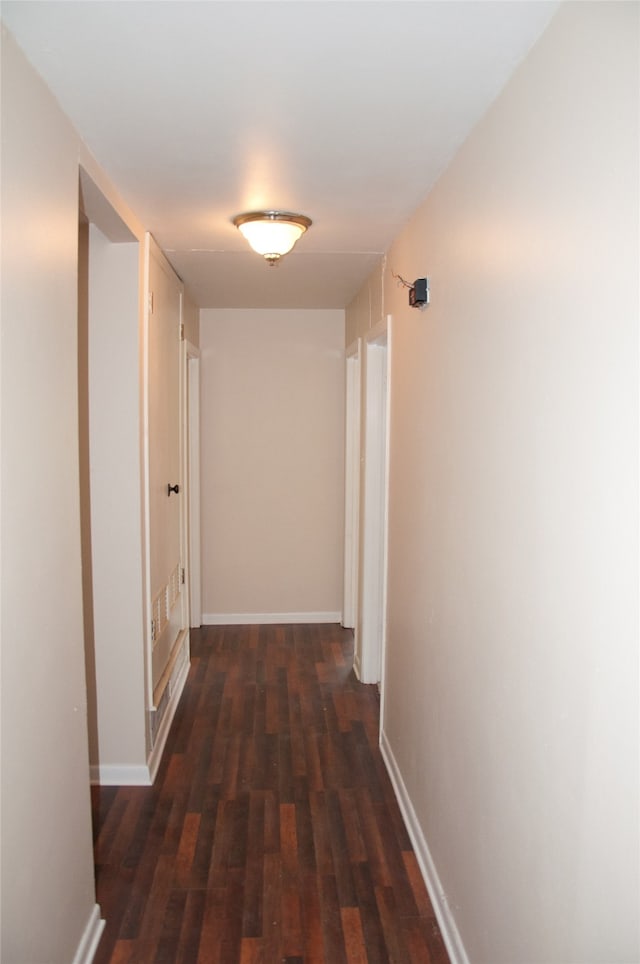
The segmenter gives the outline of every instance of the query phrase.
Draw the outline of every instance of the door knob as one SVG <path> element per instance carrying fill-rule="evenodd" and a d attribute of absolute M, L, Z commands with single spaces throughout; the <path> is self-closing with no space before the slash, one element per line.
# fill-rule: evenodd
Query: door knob
<path fill-rule="evenodd" d="M 174 493 L 178 494 L 180 490 L 179 484 L 172 485 L 168 482 L 167 489 L 167 493 L 170 498 L 171 493 L 174 492 Z"/>

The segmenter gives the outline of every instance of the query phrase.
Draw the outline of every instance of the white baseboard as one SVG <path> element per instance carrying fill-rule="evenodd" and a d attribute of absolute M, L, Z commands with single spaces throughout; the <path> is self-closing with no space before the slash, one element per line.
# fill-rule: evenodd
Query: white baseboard
<path fill-rule="evenodd" d="M 95 904 L 90 915 L 81 939 L 73 959 L 72 964 L 90 964 L 93 960 L 106 922 L 100 918 L 100 908 L 98 904 Z"/>
<path fill-rule="evenodd" d="M 421 827 L 419 823 L 394 755 L 384 731 L 381 731 L 380 748 L 388 772 L 422 873 L 450 959 L 451 964 L 469 964 L 469 960 L 435 865 Z"/>
<path fill-rule="evenodd" d="M 188 637 L 186 637 L 187 656 L 176 668 L 175 673 L 170 682 L 170 697 L 160 725 L 147 765 L 102 765 L 90 767 L 90 783 L 104 786 L 149 786 L 153 784 L 160 764 L 169 731 L 188 675 L 190 664 L 188 649 Z"/>
<path fill-rule="evenodd" d="M 159 767 L 170 728 L 172 722 L 187 679 L 190 666 L 189 654 L 187 649 L 187 656 L 177 669 L 177 674 L 171 681 L 171 695 L 149 758 L 148 768 L 150 775 L 150 783 L 153 784 Z"/>
<path fill-rule="evenodd" d="M 148 765 L 93 765 L 90 769 L 90 784 L 105 786 L 149 786 L 152 782 Z"/>
<path fill-rule="evenodd" d="M 245 625 L 268 624 L 301 624 L 324 623 L 340 623 L 342 616 L 341 612 L 301 612 L 295 613 L 290 612 L 286 613 L 202 613 L 202 625 Z"/>

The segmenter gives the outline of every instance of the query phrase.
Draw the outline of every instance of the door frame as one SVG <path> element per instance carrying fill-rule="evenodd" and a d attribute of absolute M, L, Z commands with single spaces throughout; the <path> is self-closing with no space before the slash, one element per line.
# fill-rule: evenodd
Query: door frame
<path fill-rule="evenodd" d="M 362 496 L 362 528 L 361 551 L 359 677 L 363 683 L 379 684 L 383 694 L 386 635 L 389 457 L 391 316 L 387 318 L 370 330 L 364 341 L 365 368 L 364 379 L 364 454 Z"/>
<path fill-rule="evenodd" d="M 187 497 L 185 510 L 187 514 L 185 528 L 187 543 L 185 555 L 186 582 L 190 628 L 201 627 L 202 617 L 201 563 L 200 515 L 201 511 L 200 474 L 200 349 L 187 340 L 183 340 L 183 363 L 185 392 L 183 401 L 185 414 L 183 420 L 186 425 L 184 449 L 183 453 L 184 465 L 183 475 Z"/>
<path fill-rule="evenodd" d="M 344 520 L 344 573 L 342 626 L 357 630 L 358 592 L 358 562 L 360 482 L 361 359 L 362 343 L 359 338 L 347 348 L 345 355 L 345 386 L 346 390 L 345 407 L 346 411 L 345 428 L 345 497 Z"/>

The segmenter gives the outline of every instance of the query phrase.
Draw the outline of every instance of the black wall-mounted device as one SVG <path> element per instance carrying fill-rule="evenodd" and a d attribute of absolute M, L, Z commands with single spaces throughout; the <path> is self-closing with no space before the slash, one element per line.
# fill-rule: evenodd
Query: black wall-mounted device
<path fill-rule="evenodd" d="M 409 304 L 413 307 L 423 308 L 429 304 L 429 285 L 428 278 L 420 278 L 415 281 L 413 285 L 409 290 Z"/>

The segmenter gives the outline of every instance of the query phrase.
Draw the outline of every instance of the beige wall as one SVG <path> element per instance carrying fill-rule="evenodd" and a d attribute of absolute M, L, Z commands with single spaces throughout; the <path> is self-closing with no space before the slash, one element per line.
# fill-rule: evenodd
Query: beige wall
<path fill-rule="evenodd" d="M 235 614 L 250 617 L 260 614 L 326 614 L 336 619 L 342 608 L 344 393 L 344 311 L 211 310 L 201 311 L 202 391 L 201 432 L 203 613 L 205 622 Z"/>
<path fill-rule="evenodd" d="M 483 964 L 638 962 L 638 934 L 638 7 L 634 4 L 566 4 L 387 255 L 384 312 L 393 315 L 388 623 L 383 739 L 415 815 L 416 838 L 424 862 L 431 860 L 447 899 L 442 907 L 460 958 Z M 396 288 L 391 270 L 411 279 L 429 274 L 433 301 L 425 313 L 408 307 L 406 290 Z M 346 313 L 350 337 L 368 326 L 360 295 Z"/>
<path fill-rule="evenodd" d="M 0 956 L 5 964 L 42 961 L 70 964 L 95 907 L 90 814 L 80 555 L 77 368 L 78 141 L 51 97 L 3 31 L 2 50 L 2 580 L 2 941 Z"/>
<path fill-rule="evenodd" d="M 346 340 L 347 347 L 351 346 L 358 336 L 366 335 L 368 331 L 382 321 L 384 307 L 383 300 L 384 260 L 381 260 L 358 293 L 350 304 L 345 314 Z"/>
<path fill-rule="evenodd" d="M 2 648 L 2 961 L 6 963 L 87 961 L 100 932 L 99 909 L 95 902 L 89 790 L 88 728 L 94 757 L 116 763 L 120 776 L 132 769 L 138 782 L 148 776 L 145 728 L 147 716 L 142 679 L 145 616 L 142 546 L 142 356 L 143 259 L 136 254 L 145 233 L 3 27 L 2 38 Z M 122 338 L 94 340 L 101 382 L 90 379 L 92 299 L 103 286 L 102 319 L 108 325 L 114 310 L 125 327 Z M 103 238 L 105 274 L 118 283 L 91 275 L 90 229 L 79 225 L 79 174 L 84 209 L 112 243 Z M 101 454 L 88 461 L 90 396 L 100 383 L 103 392 L 97 401 Z M 105 515 L 89 532 L 90 486 L 101 496 Z M 85 560 L 104 573 L 97 592 L 87 568 L 81 577 L 81 542 Z M 90 618 L 101 609 L 110 622 L 110 631 L 93 650 L 104 623 Z M 117 400 L 109 383 L 109 365 L 118 370 Z M 83 625 L 83 581 L 90 610 Z M 83 644 L 86 631 L 89 644 L 86 678 Z M 112 500 L 117 490 L 117 518 Z M 87 690 L 92 695 L 89 720 Z"/>
<path fill-rule="evenodd" d="M 90 559 L 83 555 L 83 570 L 88 566 L 92 577 L 89 600 L 85 597 L 85 649 L 89 668 L 93 663 L 95 695 L 89 702 L 90 720 L 95 717 L 95 727 L 89 726 L 91 777 L 98 782 L 126 781 L 127 769 L 146 767 L 147 757 L 145 707 L 142 530 L 140 427 L 136 418 L 141 390 L 139 382 L 138 280 L 139 243 L 111 243 L 94 223 L 89 225 L 87 386 L 89 467 Z M 91 637 L 86 636 L 89 605 L 92 611 Z"/>
<path fill-rule="evenodd" d="M 193 301 L 189 293 L 185 290 L 183 295 L 182 312 L 185 339 L 196 347 L 199 346 L 199 309 Z"/>

